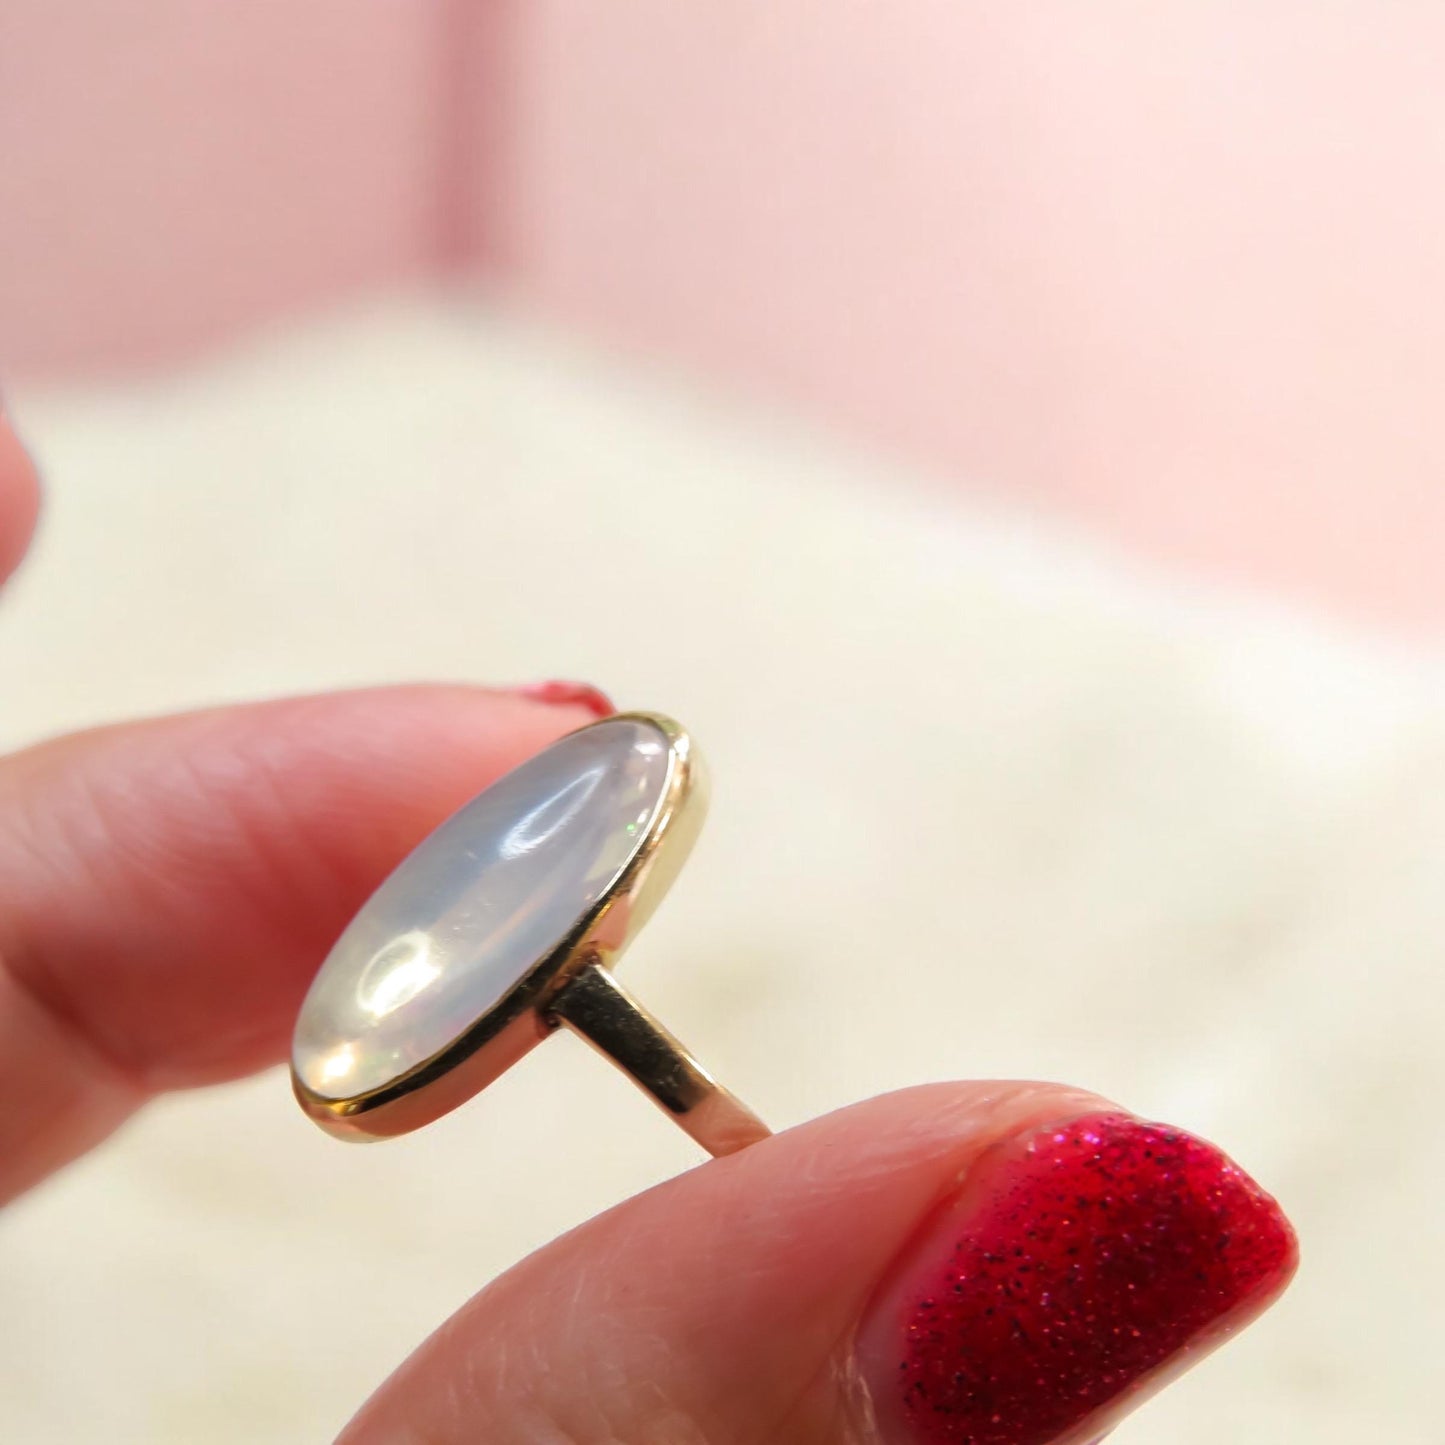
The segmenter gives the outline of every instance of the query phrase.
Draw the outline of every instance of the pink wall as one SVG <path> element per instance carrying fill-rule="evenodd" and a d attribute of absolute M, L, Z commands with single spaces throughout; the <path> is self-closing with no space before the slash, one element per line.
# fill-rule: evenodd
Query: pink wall
<path fill-rule="evenodd" d="M 251 0 L 239 7 L 198 0 L 8 0 L 0 9 L 0 362 L 13 373 L 87 369 L 175 355 L 262 315 L 471 262 L 552 316 L 793 401 L 863 436 L 898 445 L 960 480 L 1070 509 L 1168 558 L 1286 586 L 1378 618 L 1436 627 L 1445 616 L 1437 543 L 1445 528 L 1445 8 L 1360 0 L 1182 5 L 843 0 L 628 0 Z"/>
<path fill-rule="evenodd" d="M 454 227 L 444 172 L 457 157 L 443 142 L 456 108 L 444 33 L 451 0 L 251 0 L 241 6 L 188 0 L 5 0 L 0 7 L 0 355 L 7 370 L 23 373 L 99 367 L 172 354 L 253 318 L 365 285 L 423 273 L 447 250 Z"/>
<path fill-rule="evenodd" d="M 1445 7 L 1281 0 L 1205 5 L 836 0 L 740 0 L 697 6 L 665 0 L 528 0 L 517 36 L 504 226 L 515 286 L 546 309 L 792 396 L 858 430 L 893 440 L 968 480 L 1067 505 L 1173 557 L 1339 600 L 1380 619 L 1445 620 L 1440 548 L 1445 516 Z"/>

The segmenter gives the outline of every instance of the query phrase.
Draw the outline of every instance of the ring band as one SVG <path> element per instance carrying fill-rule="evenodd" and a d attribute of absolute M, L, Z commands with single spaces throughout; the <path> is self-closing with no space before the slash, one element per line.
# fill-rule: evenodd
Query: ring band
<path fill-rule="evenodd" d="M 364 905 L 327 956 L 303 1004 L 293 1040 L 291 1082 L 304 1112 L 327 1131 L 348 1139 L 380 1139 L 408 1132 L 436 1119 L 485 1087 L 558 1026 L 570 1028 L 624 1070 L 710 1154 L 730 1154 L 770 1131 L 615 980 L 610 970 L 666 892 L 689 853 L 707 810 L 703 769 L 690 737 L 678 724 L 656 713 L 627 713 L 601 720 L 568 735 L 494 784 L 423 840 Z"/>
<path fill-rule="evenodd" d="M 713 1078 L 691 1053 L 619 984 L 608 969 L 596 964 L 583 969 L 554 999 L 550 1013 L 625 1071 L 705 1150 L 714 1156 L 731 1153 L 770 1134 L 768 1128 L 752 1111 Z"/>

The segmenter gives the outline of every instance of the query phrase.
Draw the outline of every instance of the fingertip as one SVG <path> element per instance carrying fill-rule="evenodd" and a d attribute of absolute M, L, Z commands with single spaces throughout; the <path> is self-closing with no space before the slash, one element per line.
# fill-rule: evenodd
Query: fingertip
<path fill-rule="evenodd" d="M 1276 1201 L 1216 1147 L 1179 1129 L 1109 1108 L 1021 1131 L 982 1153 L 889 1272 L 859 1331 L 859 1358 L 885 1438 L 914 1445 L 941 1445 L 964 1438 L 982 1445 L 1068 1445 L 1102 1435 L 1147 1397 L 1257 1317 L 1286 1287 L 1298 1257 L 1294 1233 Z"/>
<path fill-rule="evenodd" d="M 591 683 L 569 680 L 553 679 L 519 686 L 515 691 L 525 697 L 552 705 L 575 706 L 586 709 L 594 719 L 606 718 L 616 711 L 615 705 L 608 695 Z"/>
<path fill-rule="evenodd" d="M 708 1163 L 618 1206 L 525 1260 L 473 1299 L 376 1394 L 342 1438 L 351 1445 L 415 1436 L 447 1445 L 544 1421 L 556 1434 L 580 1439 L 580 1422 L 604 1417 L 620 1438 L 882 1440 L 891 1445 L 1073 1445 L 1092 1438 L 1225 1333 L 1244 1324 L 1283 1287 L 1293 1260 L 1292 1236 L 1273 1202 L 1215 1149 L 1173 1128 L 1147 1124 L 1088 1092 L 1043 1083 L 930 1084 L 862 1102 Z"/>
<path fill-rule="evenodd" d="M 4 415 L 0 413 L 0 583 L 9 577 L 20 563 L 31 541 L 39 516 L 41 493 L 37 474 L 31 459 Z"/>

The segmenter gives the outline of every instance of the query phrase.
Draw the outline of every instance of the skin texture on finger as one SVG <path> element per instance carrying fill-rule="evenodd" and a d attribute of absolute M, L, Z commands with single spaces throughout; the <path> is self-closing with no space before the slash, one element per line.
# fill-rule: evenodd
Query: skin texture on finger
<path fill-rule="evenodd" d="M 37 520 L 40 498 L 38 480 L 30 460 L 5 418 L 0 414 L 0 583 L 11 575 L 25 554 Z"/>
<path fill-rule="evenodd" d="M 704 1445 L 914 1445 L 994 1439 L 1070 1442 L 1092 1438 L 1147 1393 L 1096 1381 L 1111 1396 L 1112 1415 L 1063 1410 L 1021 1422 L 1016 1437 L 1002 1418 L 989 1436 L 945 1426 L 921 1434 L 896 1408 L 906 1378 L 890 1351 L 859 1347 L 861 1338 L 889 1330 L 894 1353 L 907 1355 L 907 1334 L 893 1329 L 893 1295 L 918 1281 L 915 1252 L 930 1245 L 941 1215 L 996 1175 L 998 1159 L 1074 1120 L 1110 1119 L 1118 1137 L 1147 1138 L 1152 1130 L 1088 1094 L 1040 1083 L 968 1083 L 922 1086 L 848 1108 L 699 1167 L 591 1221 L 524 1261 L 472 1299 L 386 1383 L 341 1436 L 347 1445 Z M 1293 1237 L 1273 1201 L 1247 1181 L 1258 1197 L 1252 1220 L 1276 1240 L 1269 1280 L 1228 1306 L 1233 1329 L 1249 1321 L 1280 1291 L 1293 1267 Z M 1210 1146 L 1192 1140 L 1210 1188 L 1233 1167 Z M 1231 1231 L 1207 1220 L 1195 1246 L 1209 1252 Z M 1161 1177 L 1154 1185 L 1167 1196 L 1176 1183 Z M 1108 1335 L 1108 1319 L 1088 1327 Z"/>
<path fill-rule="evenodd" d="M 0 1115 L 0 1198 L 9 1197 L 94 1143 L 149 1093 L 232 1078 L 283 1058 L 301 997 L 330 945 L 373 888 L 429 830 L 490 782 L 559 736 L 592 720 L 595 709 L 464 687 L 401 687 L 255 704 L 105 728 L 45 743 L 0 761 L 0 1091 L 9 1102 Z"/>

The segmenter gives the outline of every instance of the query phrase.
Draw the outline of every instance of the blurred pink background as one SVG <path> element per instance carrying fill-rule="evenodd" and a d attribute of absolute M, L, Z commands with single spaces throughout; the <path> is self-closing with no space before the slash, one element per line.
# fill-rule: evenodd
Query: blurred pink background
<path fill-rule="evenodd" d="M 262 321 L 373 289 L 467 276 L 553 320 L 797 407 L 864 440 L 896 448 L 960 484 L 1076 517 L 1184 570 L 1264 584 L 1375 623 L 1433 632 L 1445 615 L 1438 542 L 1445 524 L 1445 324 L 1445 12 L 1428 6 L 1252 5 L 852 3 L 605 4 L 590 0 L 261 0 L 225 8 L 200 0 L 6 0 L 0 12 L 0 359 L 11 377 L 61 379 L 177 361 Z"/>

